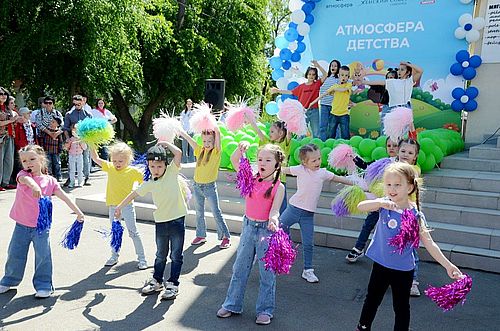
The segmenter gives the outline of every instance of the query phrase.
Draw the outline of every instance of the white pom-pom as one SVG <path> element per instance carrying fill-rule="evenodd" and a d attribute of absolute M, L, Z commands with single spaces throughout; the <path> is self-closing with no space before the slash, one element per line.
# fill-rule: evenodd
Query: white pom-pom
<path fill-rule="evenodd" d="M 173 144 L 174 139 L 178 136 L 182 129 L 181 123 L 176 119 L 172 117 L 165 113 L 161 113 L 159 117 L 153 120 L 153 135 L 160 141 L 165 141 Z"/>
<path fill-rule="evenodd" d="M 194 104 L 193 109 L 193 114 L 189 121 L 191 127 L 194 133 L 201 133 L 204 131 L 214 131 L 217 125 L 217 121 L 215 117 L 211 112 L 211 107 L 207 104 L 203 102 L 198 104 Z"/>

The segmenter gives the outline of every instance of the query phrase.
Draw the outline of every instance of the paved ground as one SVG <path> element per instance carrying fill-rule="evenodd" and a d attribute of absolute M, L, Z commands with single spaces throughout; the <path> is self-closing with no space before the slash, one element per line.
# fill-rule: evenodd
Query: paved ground
<path fill-rule="evenodd" d="M 232 248 L 222 251 L 218 249 L 215 233 L 210 233 L 206 244 L 194 248 L 188 244 L 194 237 L 193 229 L 187 230 L 183 271 L 181 277 L 180 296 L 174 301 L 161 301 L 157 295 L 143 296 L 138 291 L 152 273 L 152 268 L 141 271 L 137 269 L 131 240 L 125 236 L 119 264 L 112 268 L 102 267 L 109 255 L 107 243 L 96 230 L 108 227 L 106 218 L 87 216 L 80 245 L 75 251 L 68 251 L 58 244 L 65 230 L 74 219 L 68 208 L 55 198 L 54 224 L 51 230 L 55 293 L 50 299 L 35 300 L 31 279 L 33 275 L 33 252 L 30 252 L 25 278 L 19 287 L 0 296 L 0 330 L 161 330 L 215 330 L 219 329 L 238 330 L 263 329 L 253 323 L 258 280 L 255 270 L 248 284 L 244 314 L 224 320 L 216 317 L 215 313 L 224 299 L 239 238 L 234 235 Z M 324 248 L 316 248 L 314 264 L 321 283 L 310 285 L 300 278 L 302 259 L 298 259 L 290 275 L 278 277 L 277 308 L 273 322 L 268 328 L 275 330 L 354 330 L 359 316 L 372 263 L 365 258 L 355 265 L 345 264 L 346 251 Z M 412 330 L 429 330 L 437 328 L 444 330 L 500 330 L 500 275 L 470 270 L 463 270 L 472 276 L 474 284 L 466 304 L 444 314 L 426 297 L 412 299 Z M 0 274 L 3 275 L 7 249 L 14 223 L 7 217 L 16 192 L 0 192 Z M 421 263 L 421 284 L 441 285 L 449 282 L 444 270 L 436 264 Z M 388 292 L 378 313 L 373 330 L 392 330 L 392 301 Z M 155 248 L 153 223 L 139 223 L 149 263 L 153 262 Z M 104 177 L 99 172 L 93 175 L 92 186 L 73 190 L 72 195 L 97 193 L 105 188 Z"/>

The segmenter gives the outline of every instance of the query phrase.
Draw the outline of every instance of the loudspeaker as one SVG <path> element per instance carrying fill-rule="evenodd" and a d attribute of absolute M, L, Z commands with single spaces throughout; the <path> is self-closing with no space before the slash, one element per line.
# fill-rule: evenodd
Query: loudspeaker
<path fill-rule="evenodd" d="M 204 101 L 212 105 L 213 109 L 218 110 L 224 110 L 225 90 L 225 79 L 205 79 L 205 94 Z"/>

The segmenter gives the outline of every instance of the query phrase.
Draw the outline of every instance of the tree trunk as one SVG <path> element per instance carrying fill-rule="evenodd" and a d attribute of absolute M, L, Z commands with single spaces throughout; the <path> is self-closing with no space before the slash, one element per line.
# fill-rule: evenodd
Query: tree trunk
<path fill-rule="evenodd" d="M 177 28 L 179 31 L 182 27 L 184 22 L 185 12 L 187 4 L 187 0 L 178 0 L 178 7 L 179 5 L 177 16 Z"/>

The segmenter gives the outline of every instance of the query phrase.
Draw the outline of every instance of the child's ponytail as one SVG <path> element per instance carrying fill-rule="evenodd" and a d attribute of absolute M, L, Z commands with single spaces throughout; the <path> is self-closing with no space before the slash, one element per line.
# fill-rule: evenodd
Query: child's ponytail
<path fill-rule="evenodd" d="M 270 198 L 273 190 L 280 177 L 281 171 L 281 166 L 284 159 L 285 158 L 283 153 L 279 146 L 269 144 L 264 147 L 264 148 L 272 151 L 275 157 L 276 163 L 276 169 L 274 173 L 274 178 L 272 184 L 266 191 L 264 195 L 266 199 Z"/>

